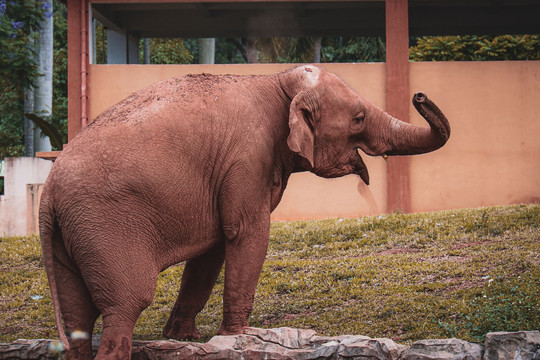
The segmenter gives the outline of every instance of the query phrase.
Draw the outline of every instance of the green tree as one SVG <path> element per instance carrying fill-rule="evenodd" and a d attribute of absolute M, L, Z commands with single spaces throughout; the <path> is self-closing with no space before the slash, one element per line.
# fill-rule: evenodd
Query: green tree
<path fill-rule="evenodd" d="M 324 62 L 342 63 L 351 62 L 384 62 L 386 58 L 386 48 L 385 39 L 382 37 L 324 37 L 322 41 L 322 52 L 321 61 Z"/>
<path fill-rule="evenodd" d="M 273 37 L 271 38 L 257 38 L 254 42 L 258 52 L 258 58 L 261 63 L 303 63 L 314 62 L 316 48 L 320 51 L 320 47 L 317 47 L 317 43 L 321 39 L 314 37 Z"/>
<path fill-rule="evenodd" d="M 216 38 L 216 45 L 215 60 L 216 64 L 225 64 L 246 63 L 247 60 L 242 52 L 242 45 L 240 40 L 232 38 Z"/>
<path fill-rule="evenodd" d="M 149 62 L 156 64 L 186 64 L 199 63 L 199 43 L 198 39 L 190 38 L 182 39 L 150 39 L 150 54 L 154 56 L 154 60 Z M 245 63 L 246 61 L 236 43 L 240 40 L 227 38 L 215 38 L 215 64 L 224 64 Z M 152 42 L 156 45 L 151 46 Z M 181 54 L 179 57 L 177 54 Z M 168 55 L 173 54 L 173 56 Z"/>
<path fill-rule="evenodd" d="M 150 64 L 189 64 L 193 62 L 193 57 L 184 45 L 183 39 L 179 38 L 153 38 L 149 40 L 150 56 Z"/>
<path fill-rule="evenodd" d="M 54 43 L 53 1 L 51 0 L 41 0 L 44 12 L 39 25 L 39 32 L 36 40 L 37 50 L 37 60 L 38 66 L 37 70 L 39 74 L 34 81 L 34 85 L 24 91 L 32 93 L 31 99 L 25 98 L 25 113 L 30 101 L 33 105 L 30 112 L 45 119 L 50 118 L 52 114 L 53 92 L 53 59 L 54 55 L 53 48 Z M 26 156 L 33 156 L 35 152 L 42 151 L 51 151 L 51 146 L 50 139 L 43 135 L 41 128 L 36 123 L 32 123 L 31 119 L 25 119 L 25 129 L 33 130 L 33 139 L 25 139 L 25 150 Z M 25 137 L 29 132 L 25 131 Z"/>
<path fill-rule="evenodd" d="M 410 59 L 414 61 L 474 61 L 497 60 L 540 60 L 540 35 L 512 35 L 490 36 L 464 35 L 466 36 L 425 36 L 417 39 L 416 44 L 410 47 L 409 51 Z"/>
<path fill-rule="evenodd" d="M 0 0 L 0 158 L 7 156 L 19 156 L 24 155 L 24 89 L 34 84 L 39 75 L 36 62 L 38 32 L 43 18 L 52 16 L 52 9 L 45 2 L 33 0 Z M 55 8 L 54 17 L 55 26 L 54 37 L 53 114 L 50 122 L 60 128 L 61 132 L 65 136 L 66 132 L 67 116 L 67 27 L 65 6 L 59 1 L 55 0 L 53 7 Z"/>
<path fill-rule="evenodd" d="M 44 15 L 40 2 L 26 0 L 22 1 L 12 1 L 0 0 L 0 158 L 7 156 L 16 156 L 24 154 L 23 138 L 24 116 L 23 101 L 24 89 L 32 85 L 37 77 L 36 47 L 34 41 L 36 39 L 40 21 Z"/>
<path fill-rule="evenodd" d="M 67 67 L 68 63 L 67 52 L 67 9 L 65 4 L 60 1 L 54 0 L 54 35 L 53 80 L 53 113 L 49 120 L 52 125 L 57 129 L 65 144 L 67 141 L 67 123 L 68 111 L 67 88 Z"/>

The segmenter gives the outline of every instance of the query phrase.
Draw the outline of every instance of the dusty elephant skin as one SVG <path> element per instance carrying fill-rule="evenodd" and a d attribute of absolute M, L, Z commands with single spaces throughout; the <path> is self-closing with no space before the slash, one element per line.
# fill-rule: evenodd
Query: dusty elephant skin
<path fill-rule="evenodd" d="M 98 314 L 103 315 L 103 335 L 97 358 L 129 358 L 133 328 L 139 315 L 152 301 L 159 272 L 176 263 L 187 261 L 178 298 L 163 333 L 169 338 L 192 339 L 200 337 L 194 320 L 207 301 L 221 268 L 225 265 L 224 316 L 219 334 L 238 334 L 246 327 L 269 239 L 270 213 L 278 205 L 291 172 L 310 171 L 324 178 L 355 174 L 369 184 L 368 172 L 357 150 L 373 155 L 407 155 L 432 151 L 444 145 L 451 133 L 448 121 L 437 107 L 422 93 L 414 95 L 413 104 L 429 123 L 429 127 L 412 126 L 393 118 L 352 91 L 337 76 L 313 66 L 302 66 L 286 72 L 268 76 L 228 76 L 196 75 L 169 79 L 137 92 L 102 114 L 70 143 L 55 162 L 44 189 L 40 209 L 40 230 L 45 265 L 52 293 L 57 325 L 69 358 L 91 358 L 91 340 L 73 336 L 69 340 L 63 330 L 62 319 L 68 335 L 76 330 L 91 333 Z"/>

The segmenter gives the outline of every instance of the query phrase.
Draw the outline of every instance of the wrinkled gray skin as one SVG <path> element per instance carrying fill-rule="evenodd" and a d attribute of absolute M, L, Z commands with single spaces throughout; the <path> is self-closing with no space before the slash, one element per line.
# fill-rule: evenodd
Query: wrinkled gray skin
<path fill-rule="evenodd" d="M 91 358 L 90 340 L 67 338 L 62 328 L 62 318 L 68 334 L 77 329 L 91 334 L 97 315 L 103 314 L 103 335 L 97 358 L 130 358 L 133 327 L 139 315 L 152 301 L 159 272 L 174 264 L 187 261 L 178 298 L 164 331 L 166 336 L 179 339 L 200 337 L 194 319 L 206 303 L 221 268 L 225 263 L 224 316 L 219 334 L 242 333 L 252 308 L 253 298 L 269 240 L 270 214 L 279 203 L 291 172 L 310 171 L 325 178 L 357 173 L 368 184 L 368 172 L 356 149 L 371 155 L 396 155 L 421 153 L 435 150 L 445 143 L 450 133 L 448 122 L 436 106 L 422 94 L 416 94 L 413 103 L 431 127 L 416 127 L 396 120 L 353 92 L 337 76 L 313 66 L 302 66 L 287 72 L 269 76 L 223 76 L 197 75 L 170 79 L 141 90 L 102 114 L 70 143 L 55 162 L 43 192 L 40 211 L 40 228 L 45 264 L 50 283 L 58 328 L 69 358 Z"/>

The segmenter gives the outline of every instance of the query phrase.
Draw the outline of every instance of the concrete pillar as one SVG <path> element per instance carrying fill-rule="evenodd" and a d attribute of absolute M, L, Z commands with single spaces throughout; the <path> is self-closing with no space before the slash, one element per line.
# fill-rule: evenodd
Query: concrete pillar
<path fill-rule="evenodd" d="M 408 15 L 408 0 L 386 0 L 386 111 L 393 116 L 405 122 L 409 122 L 409 66 L 408 43 L 409 34 Z M 410 160 L 408 156 L 402 157 L 390 157 L 387 166 L 387 212 L 399 211 L 407 213 L 411 211 L 410 180 Z"/>
<path fill-rule="evenodd" d="M 215 38 L 199 38 L 199 64 L 214 64 L 215 60 Z"/>
<path fill-rule="evenodd" d="M 139 64 L 138 38 L 137 37 L 130 35 L 125 32 L 120 32 L 109 29 L 107 29 L 107 64 Z"/>
<path fill-rule="evenodd" d="M 143 41 L 143 56 L 144 58 L 143 63 L 146 64 L 150 64 L 151 60 L 150 57 L 150 47 L 149 38 L 144 38 Z"/>
<path fill-rule="evenodd" d="M 127 47 L 126 34 L 109 29 L 107 29 L 107 64 L 127 64 Z"/>
<path fill-rule="evenodd" d="M 127 64 L 139 64 L 139 38 L 135 36 L 131 35 L 127 35 L 127 45 L 128 49 L 127 54 L 128 60 Z"/>

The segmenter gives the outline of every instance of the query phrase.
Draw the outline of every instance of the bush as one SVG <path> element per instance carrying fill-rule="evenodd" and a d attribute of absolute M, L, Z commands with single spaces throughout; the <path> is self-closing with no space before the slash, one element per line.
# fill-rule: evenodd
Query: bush
<path fill-rule="evenodd" d="M 410 59 L 414 61 L 472 61 L 495 60 L 540 60 L 540 35 L 514 35 L 486 36 L 467 35 L 463 36 L 425 36 L 418 39 L 416 45 L 410 47 L 409 51 Z"/>

